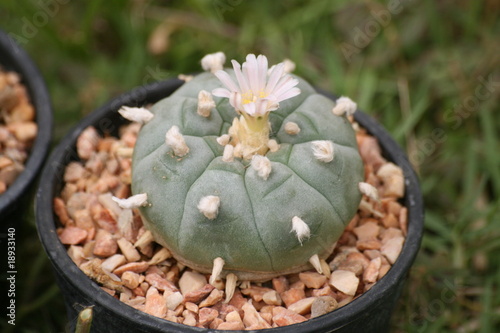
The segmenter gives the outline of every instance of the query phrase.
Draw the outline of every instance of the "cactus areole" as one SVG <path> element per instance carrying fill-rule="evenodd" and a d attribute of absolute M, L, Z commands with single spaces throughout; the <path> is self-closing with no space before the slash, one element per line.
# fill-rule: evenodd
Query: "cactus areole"
<path fill-rule="evenodd" d="M 357 149 L 355 134 L 345 112 L 338 112 L 342 106 L 315 91 L 305 80 L 287 73 L 283 62 L 268 69 L 267 57 L 248 55 L 242 67 L 233 59 L 233 69 L 221 70 L 224 57 L 203 60 L 204 68 L 212 71 L 199 74 L 168 97 L 156 103 L 150 110 L 154 117 L 142 127 L 134 150 L 132 170 L 132 191 L 134 195 L 147 194 L 147 203 L 139 207 L 145 225 L 152 233 L 156 241 L 170 250 L 178 261 L 200 272 L 209 273 L 214 271 L 214 261 L 224 264 L 221 277 L 233 272 L 240 280 L 265 280 L 279 275 L 297 272 L 311 267 L 312 258 L 326 259 L 332 252 L 336 242 L 357 210 L 362 196 L 357 184 L 363 181 L 363 164 Z"/>

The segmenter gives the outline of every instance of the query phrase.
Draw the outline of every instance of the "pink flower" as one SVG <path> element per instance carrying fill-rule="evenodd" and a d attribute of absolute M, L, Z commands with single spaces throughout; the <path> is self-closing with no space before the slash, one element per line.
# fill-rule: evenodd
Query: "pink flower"
<path fill-rule="evenodd" d="M 295 86 L 300 82 L 284 72 L 284 64 L 282 63 L 272 67 L 268 74 L 268 62 L 266 56 L 260 55 L 257 57 L 253 54 L 249 54 L 242 66 L 235 60 L 231 61 L 236 75 L 237 83 L 223 70 L 219 70 L 214 73 L 226 88 L 217 88 L 211 92 L 215 96 L 228 98 L 230 103 L 238 113 L 245 113 L 250 116 L 257 117 L 265 115 L 269 112 L 278 109 L 280 102 L 300 94 L 300 89 Z"/>

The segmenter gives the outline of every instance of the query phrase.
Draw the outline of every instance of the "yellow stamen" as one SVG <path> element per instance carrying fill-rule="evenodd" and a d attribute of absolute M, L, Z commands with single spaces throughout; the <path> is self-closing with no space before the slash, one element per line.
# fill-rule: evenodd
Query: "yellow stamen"
<path fill-rule="evenodd" d="M 242 104 L 246 104 L 254 102 L 256 102 L 258 98 L 262 99 L 267 97 L 269 94 L 263 91 L 258 92 L 258 96 L 253 94 L 253 92 L 252 91 L 248 91 L 242 94 Z"/>

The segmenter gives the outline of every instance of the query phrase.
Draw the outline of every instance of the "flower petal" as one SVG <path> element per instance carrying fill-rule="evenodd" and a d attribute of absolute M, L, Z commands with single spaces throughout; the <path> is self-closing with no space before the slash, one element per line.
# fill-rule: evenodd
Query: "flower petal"
<path fill-rule="evenodd" d="M 220 70 L 214 73 L 219 80 L 231 91 L 236 91 L 240 92 L 238 86 L 237 86 L 229 75 L 229 74 L 222 70 Z"/>
<path fill-rule="evenodd" d="M 268 95 L 272 93 L 276 86 L 283 73 L 284 68 L 284 64 L 280 63 L 275 66 L 270 74 L 268 82 L 266 86 L 265 91 Z"/>
<path fill-rule="evenodd" d="M 268 100 L 267 110 L 269 111 L 273 111 L 278 109 L 279 107 L 279 103 L 274 101 Z"/>
<path fill-rule="evenodd" d="M 294 97 L 300 94 L 300 89 L 295 87 L 294 87 L 289 90 L 283 93 L 276 99 L 278 102 L 281 101 Z"/>
<path fill-rule="evenodd" d="M 264 99 L 260 99 L 255 102 L 256 107 L 255 116 L 260 116 L 265 115 L 268 110 L 268 104 L 269 106 L 268 100 Z"/>
<path fill-rule="evenodd" d="M 229 98 L 229 103 L 235 108 L 238 113 L 245 112 L 251 116 L 260 116 L 275 110 L 279 107 L 279 102 L 297 95 L 300 93 L 300 89 L 296 87 L 299 82 L 298 80 L 285 73 L 285 64 L 281 63 L 274 66 L 268 71 L 268 58 L 260 54 L 257 58 L 253 53 L 246 56 L 246 61 L 241 65 L 236 61 L 232 59 L 232 64 L 234 69 L 236 80 L 233 80 L 231 76 L 223 71 L 219 71 L 215 73 L 219 80 L 224 84 L 227 89 L 222 88 L 214 89 L 212 93 L 216 96 Z"/>
<path fill-rule="evenodd" d="M 229 102 L 232 107 L 236 109 L 237 113 L 238 112 L 243 110 L 241 103 L 241 94 L 238 92 L 231 92 L 229 99 Z"/>
<path fill-rule="evenodd" d="M 243 65 L 244 74 L 247 76 L 249 85 L 251 90 L 252 90 L 253 94 L 258 96 L 259 92 L 259 85 L 258 66 L 256 58 L 254 54 L 251 54 L 247 55 L 246 61 Z"/>
<path fill-rule="evenodd" d="M 259 92 L 263 92 L 265 90 L 268 66 L 268 62 L 267 58 L 263 55 L 259 55 L 257 58 L 258 68 Z"/>
<path fill-rule="evenodd" d="M 277 101 L 279 102 L 285 99 L 286 98 L 281 98 L 281 95 L 284 95 L 287 91 L 291 89 L 298 84 L 298 80 L 290 76 L 286 76 L 282 83 L 280 79 L 280 81 L 277 88 L 275 89 L 273 93 L 276 97 Z"/>
<path fill-rule="evenodd" d="M 217 88 L 213 90 L 212 91 L 212 95 L 219 97 L 229 98 L 231 96 L 231 92 L 228 90 L 224 88 Z"/>
<path fill-rule="evenodd" d="M 252 102 L 243 105 L 243 111 L 249 115 L 252 116 L 256 115 L 256 104 Z"/>
<path fill-rule="evenodd" d="M 241 67 L 239 63 L 237 61 L 233 60 L 232 61 L 233 67 L 235 74 L 237 80 L 240 88 L 240 92 L 244 93 L 248 91 L 249 89 L 248 83 L 247 80 L 241 71 Z"/>

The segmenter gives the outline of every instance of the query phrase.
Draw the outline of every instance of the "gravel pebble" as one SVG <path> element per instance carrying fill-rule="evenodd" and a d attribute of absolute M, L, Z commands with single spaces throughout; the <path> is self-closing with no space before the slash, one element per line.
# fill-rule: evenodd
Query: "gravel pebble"
<path fill-rule="evenodd" d="M 330 296 L 321 296 L 315 298 L 311 306 L 311 318 L 314 318 L 330 312 L 334 310 L 338 307 L 338 304 L 334 297 Z"/>
<path fill-rule="evenodd" d="M 278 292 L 275 290 L 270 290 L 263 295 L 263 300 L 266 304 L 271 305 L 275 305 L 280 306 L 282 303 L 281 297 L 280 297 Z"/>
<path fill-rule="evenodd" d="M 299 275 L 300 280 L 304 283 L 307 288 L 310 288 L 315 289 L 320 288 L 324 285 L 328 278 L 324 275 L 320 274 L 316 272 L 300 272 Z"/>
<path fill-rule="evenodd" d="M 389 261 L 392 265 L 396 261 L 402 249 L 403 244 L 405 240 L 405 238 L 401 236 L 389 239 L 382 245 L 381 252 Z"/>
<path fill-rule="evenodd" d="M 223 299 L 224 295 L 224 292 L 220 290 L 216 289 L 215 289 L 211 291 L 207 298 L 202 301 L 199 305 L 200 308 L 212 306 L 214 305 Z"/>
<path fill-rule="evenodd" d="M 13 184 L 15 180 L 24 169 L 24 166 L 33 143 L 38 133 L 38 127 L 35 121 L 35 110 L 33 106 L 29 101 L 29 97 L 26 88 L 21 83 L 20 77 L 17 73 L 4 71 L 0 67 L 0 157 L 0 194 L 4 193 Z"/>
<path fill-rule="evenodd" d="M 66 245 L 74 245 L 78 244 L 83 243 L 84 240 L 86 240 L 88 232 L 86 230 L 76 227 L 69 226 L 65 228 L 64 228 L 60 234 L 59 235 L 60 242 Z"/>
<path fill-rule="evenodd" d="M 366 283 L 372 283 L 376 282 L 379 274 L 380 267 L 382 262 L 380 257 L 371 260 L 366 270 L 364 271 L 363 276 L 363 281 Z"/>
<path fill-rule="evenodd" d="M 306 321 L 307 320 L 305 317 L 283 307 L 275 307 L 273 310 L 273 322 L 278 326 L 285 326 L 294 324 Z"/>
<path fill-rule="evenodd" d="M 280 294 L 283 301 L 287 307 L 294 303 L 298 302 L 300 300 L 305 298 L 305 294 L 304 290 L 295 288 L 292 288 Z"/>
<path fill-rule="evenodd" d="M 316 298 L 314 297 L 307 297 L 296 302 L 287 307 L 288 309 L 297 313 L 303 315 L 310 313 L 312 304 Z"/>
<path fill-rule="evenodd" d="M 191 302 L 197 304 L 199 303 L 209 295 L 215 288 L 215 287 L 210 284 L 207 284 L 201 288 L 197 290 L 191 291 L 185 294 L 184 295 L 185 299 L 187 302 Z"/>
<path fill-rule="evenodd" d="M 341 270 L 337 270 L 332 273 L 330 279 L 330 284 L 338 290 L 345 294 L 350 296 L 354 296 L 359 284 L 359 280 L 354 273 L 350 271 Z"/>
<path fill-rule="evenodd" d="M 182 275 L 179 281 L 180 290 L 183 295 L 185 295 L 193 291 L 200 289 L 208 283 L 206 277 L 203 275 L 195 272 L 189 271 L 185 271 Z"/>

